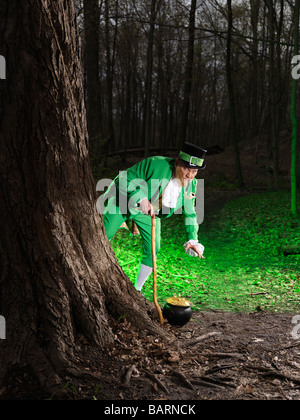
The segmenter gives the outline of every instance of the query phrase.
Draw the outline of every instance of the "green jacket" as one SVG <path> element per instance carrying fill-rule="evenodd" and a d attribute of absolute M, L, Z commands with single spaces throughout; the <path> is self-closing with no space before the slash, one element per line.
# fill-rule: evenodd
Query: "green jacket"
<path fill-rule="evenodd" d="M 116 193 L 117 205 L 119 205 L 119 201 L 122 197 L 128 204 L 128 208 L 133 216 L 137 208 L 137 203 L 145 197 L 153 204 L 157 200 L 172 177 L 175 166 L 175 159 L 157 156 L 148 158 L 136 164 L 127 170 L 122 172 L 117 176 L 112 185 L 116 186 Z M 190 184 L 187 190 L 182 187 L 175 209 L 170 209 L 162 208 L 157 216 L 160 218 L 168 218 L 174 214 L 182 212 L 184 219 L 187 236 L 187 240 L 198 240 L 198 233 L 199 227 L 197 221 L 197 216 L 195 210 L 194 199 L 189 200 L 185 198 L 185 192 L 188 197 L 191 192 L 196 195 L 197 187 L 197 181 L 195 178 Z M 108 196 L 112 186 L 110 187 L 106 194 Z"/>

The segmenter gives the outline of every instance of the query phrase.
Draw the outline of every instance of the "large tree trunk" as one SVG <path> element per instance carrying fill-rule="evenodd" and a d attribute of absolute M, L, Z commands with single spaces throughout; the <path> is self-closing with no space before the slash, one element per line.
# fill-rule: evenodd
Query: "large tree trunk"
<path fill-rule="evenodd" d="M 83 96 L 79 41 L 73 1 L 28 0 L 21 3 L 14 0 L 1 0 L 0 33 L 8 62 L 7 77 L 2 94 L 5 104 L 0 113 L 0 191 L 1 209 L 0 242 L 1 275 L 0 280 L 0 314 L 7 319 L 7 340 L 0 342 L 0 389 L 15 368 L 30 365 L 43 387 L 49 388 L 60 382 L 60 377 L 74 368 L 76 349 L 76 334 L 79 330 L 89 341 L 103 348 L 114 340 L 108 317 L 128 314 L 128 319 L 141 328 L 157 334 L 166 334 L 148 314 L 152 308 L 136 291 L 118 264 L 105 234 L 101 219 L 96 210 L 95 184 L 92 177 L 88 154 L 86 119 Z"/>

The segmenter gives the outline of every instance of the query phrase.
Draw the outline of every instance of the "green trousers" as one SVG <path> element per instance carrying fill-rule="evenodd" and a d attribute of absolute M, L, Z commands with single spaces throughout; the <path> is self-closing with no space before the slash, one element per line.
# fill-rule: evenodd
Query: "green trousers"
<path fill-rule="evenodd" d="M 108 239 L 111 240 L 124 221 L 131 219 L 135 222 L 140 232 L 142 238 L 143 254 L 141 264 L 151 267 L 153 267 L 152 252 L 152 243 L 151 239 L 152 227 L 152 220 L 150 216 L 151 215 L 147 216 L 139 212 L 136 214 L 120 214 L 118 206 L 116 209 L 116 214 L 110 214 L 108 211 L 104 212 L 103 221 Z M 160 250 L 161 234 L 161 220 L 158 218 L 156 218 L 156 231 L 155 235 L 156 237 L 155 242 L 156 256 Z"/>

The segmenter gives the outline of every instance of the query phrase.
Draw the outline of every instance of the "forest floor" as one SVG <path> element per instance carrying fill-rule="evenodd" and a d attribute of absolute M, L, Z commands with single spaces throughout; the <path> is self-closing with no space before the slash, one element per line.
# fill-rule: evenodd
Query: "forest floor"
<path fill-rule="evenodd" d="M 92 370 L 105 374 L 98 384 L 94 383 L 94 388 L 82 389 L 76 397 L 80 396 L 105 401 L 109 400 L 164 401 L 235 400 L 300 400 L 300 312 L 286 313 L 267 311 L 259 306 L 251 312 L 206 309 L 193 312 L 192 320 L 182 328 L 170 326 L 165 320 L 164 328 L 175 336 L 172 343 L 164 342 L 158 338 L 135 332 L 125 318 L 115 323 L 116 347 L 106 353 L 106 360 L 101 359 L 93 349 L 83 346 L 82 351 L 91 362 Z M 219 199 L 215 196 L 207 205 L 207 212 L 217 212 L 235 196 L 241 193 L 224 192 Z M 125 373 L 132 374 L 129 384 L 124 384 Z"/>
<path fill-rule="evenodd" d="M 92 346 L 82 337 L 78 337 L 78 367 L 83 368 L 87 375 L 80 378 L 66 377 L 62 386 L 65 396 L 48 395 L 40 392 L 38 386 L 36 393 L 32 394 L 33 384 L 28 382 L 28 372 L 17 378 L 8 392 L 12 399 L 34 399 L 97 400 L 106 406 L 111 401 L 123 403 L 134 401 L 136 405 L 153 401 L 160 402 L 175 401 L 179 402 L 210 400 L 300 400 L 300 311 L 272 313 L 272 309 L 265 310 L 263 306 L 247 312 L 231 310 L 206 309 L 194 311 L 191 321 L 181 328 L 172 326 L 165 320 L 164 329 L 174 337 L 170 342 L 150 335 L 146 332 L 137 332 L 125 317 L 112 323 L 112 327 L 115 335 L 115 346 L 103 352 Z M 215 196 L 207 205 L 207 211 L 216 214 L 235 196 L 241 193 L 224 193 L 219 199 Z"/>
<path fill-rule="evenodd" d="M 65 397 L 41 394 L 38 389 L 36 395 L 28 395 L 24 386 L 27 378 L 19 378 L 11 392 L 13 399 L 51 399 L 115 401 L 154 401 L 245 400 L 300 400 L 300 310 L 289 313 L 266 311 L 259 306 L 252 311 L 230 311 L 206 308 L 194 312 L 191 321 L 181 328 L 171 326 L 165 321 L 164 328 L 175 337 L 169 342 L 135 330 L 126 318 L 114 321 L 112 326 L 115 336 L 115 346 L 104 353 L 89 345 L 82 336 L 78 338 L 78 366 L 83 367 L 87 374 L 85 378 L 66 378 L 63 387 Z M 230 157 L 230 150 L 223 154 L 208 157 L 209 164 L 203 177 L 208 180 L 205 192 L 206 216 L 219 214 L 225 203 L 235 198 L 259 191 L 271 191 L 272 183 L 268 160 L 262 156 L 254 156 L 253 147 L 245 145 L 241 152 L 244 173 L 248 187 L 245 191 L 239 191 L 234 184 L 234 164 Z M 287 188 L 289 181 L 287 176 L 289 161 L 283 138 L 281 155 L 285 160 L 281 163 L 282 175 L 282 187 Z M 99 377 L 91 380 L 90 375 Z"/>
<path fill-rule="evenodd" d="M 207 310 L 194 312 L 191 321 L 182 328 L 172 327 L 165 321 L 164 328 L 175 336 L 172 343 L 167 343 L 146 334 L 135 332 L 125 318 L 115 323 L 116 347 L 108 352 L 105 360 L 98 358 L 97 351 L 85 346 L 81 348 L 90 362 L 91 369 L 104 375 L 99 383 L 94 382 L 94 388 L 81 386 L 81 391 L 76 391 L 75 399 L 80 396 L 100 400 L 174 400 L 300 400 L 300 331 L 297 313 L 277 313 L 267 312 L 259 307 L 253 312 L 229 312 L 222 310 Z M 225 203 L 235 198 L 258 191 L 272 191 L 272 164 L 266 157 L 266 148 L 258 140 L 250 145 L 246 143 L 241 145 L 241 159 L 247 190 L 239 191 L 235 184 L 235 167 L 231 150 L 207 158 L 207 168 L 203 174 L 206 184 L 205 194 L 206 216 L 218 213 L 223 208 Z M 289 167 L 290 163 L 289 132 L 283 132 L 281 136 L 280 151 L 281 187 L 285 189 L 289 186 Z"/>
<path fill-rule="evenodd" d="M 79 378 L 66 378 L 63 388 L 65 396 L 48 395 L 40 392 L 39 388 L 33 393 L 34 384 L 28 381 L 28 373 L 24 373 L 24 379 L 19 375 L 15 382 L 8 399 L 21 400 L 101 400 L 102 407 L 112 401 L 119 401 L 126 405 L 127 401 L 144 402 L 190 401 L 211 400 L 300 400 L 300 333 L 297 340 L 297 326 L 293 322 L 294 314 L 273 314 L 261 312 L 249 313 L 229 313 L 221 311 L 210 311 L 203 313 L 196 312 L 191 321 L 183 327 L 173 327 L 166 323 L 164 328 L 175 336 L 172 343 L 164 342 L 160 339 L 143 333 L 137 333 L 126 320 L 114 323 L 115 347 L 107 350 L 104 354 L 80 338 L 78 342 L 78 367 L 85 369 L 87 376 Z"/>
<path fill-rule="evenodd" d="M 246 314 L 215 311 L 202 313 L 196 313 L 188 324 L 181 328 L 164 325 L 166 329 L 174 334 L 176 340 L 171 344 L 163 343 L 157 338 L 135 334 L 131 326 L 125 321 L 116 327 L 118 342 L 115 349 L 107 353 L 107 361 L 97 357 L 97 353 L 92 349 L 85 348 L 86 356 L 90 360 L 94 370 L 105 374 L 98 386 L 94 382 L 94 389 L 82 387 L 78 395 L 101 400 L 231 400 L 300 400 L 300 341 L 292 337 L 292 332 L 297 333 L 292 314 L 270 314 L 259 312 Z M 127 385 L 122 382 L 122 374 L 133 369 L 131 380 Z"/>

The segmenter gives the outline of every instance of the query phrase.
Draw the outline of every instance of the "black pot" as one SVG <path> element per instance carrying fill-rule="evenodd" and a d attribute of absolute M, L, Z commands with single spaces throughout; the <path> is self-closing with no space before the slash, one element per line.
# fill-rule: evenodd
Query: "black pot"
<path fill-rule="evenodd" d="M 190 321 L 192 314 L 192 310 L 189 302 L 182 298 L 172 298 L 168 299 L 165 305 L 163 309 L 163 315 L 168 321 L 172 326 L 182 326 L 186 324 Z"/>

